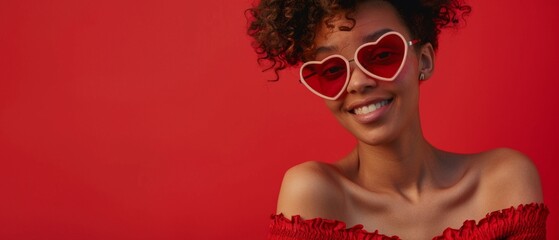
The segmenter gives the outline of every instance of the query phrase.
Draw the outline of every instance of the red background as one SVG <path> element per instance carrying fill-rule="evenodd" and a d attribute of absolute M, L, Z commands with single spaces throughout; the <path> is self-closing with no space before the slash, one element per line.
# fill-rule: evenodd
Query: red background
<path fill-rule="evenodd" d="M 276 198 L 283 172 L 289 167 L 306 160 L 334 161 L 350 150 L 355 141 L 337 123 L 320 100 L 305 90 L 293 72 L 286 72 L 279 83 L 266 83 L 272 73 L 261 73 L 245 32 L 244 12 L 251 0 L 213 1 L 151 1 L 97 0 L 17 1 L 2 0 L 0 8 L 0 239 L 226 239 L 259 239 L 264 238 L 269 215 L 274 212 Z M 471 0 L 474 11 L 465 29 L 446 32 L 442 37 L 436 76 L 422 85 L 422 119 L 426 136 L 436 146 L 458 152 L 475 152 L 502 146 L 518 149 L 531 157 L 539 168 L 546 201 L 552 212 L 548 220 L 548 239 L 558 239 L 559 205 L 557 164 L 559 132 L 557 61 L 559 31 L 557 27 L 559 4 L 552 0 L 516 1 Z"/>

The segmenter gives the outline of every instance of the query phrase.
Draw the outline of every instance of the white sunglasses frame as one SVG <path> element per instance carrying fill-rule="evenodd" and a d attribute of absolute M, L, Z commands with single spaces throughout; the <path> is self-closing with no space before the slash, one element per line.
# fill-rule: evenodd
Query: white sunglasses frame
<path fill-rule="evenodd" d="M 372 42 L 365 43 L 356 49 L 353 59 L 347 60 L 344 56 L 337 54 L 331 55 L 320 61 L 309 61 L 304 63 L 300 68 L 300 79 L 303 84 L 313 93 L 317 95 L 322 98 L 329 100 L 335 100 L 339 98 L 343 93 L 346 89 L 350 78 L 352 73 L 351 71 L 349 62 L 355 62 L 359 69 L 369 76 L 376 79 L 384 81 L 393 81 L 399 74 L 403 68 L 405 64 L 409 47 L 419 42 L 419 39 L 407 41 L 403 35 L 398 32 L 394 31 L 390 31 L 380 36 L 376 41 Z M 358 60 L 357 56 L 360 50 L 365 47 L 373 45 L 377 45 L 383 38 L 390 35 L 395 35 L 401 38 L 403 42 L 405 47 L 402 61 L 397 71 L 392 77 L 388 78 L 382 77 L 374 74 L 370 72 L 361 65 Z M 321 64 L 332 58 L 336 57 L 341 58 L 346 64 L 347 71 L 345 83 L 337 95 L 333 97 L 329 97 L 322 94 L 313 89 L 305 80 L 303 76 L 303 69 L 307 66 L 313 64 Z"/>

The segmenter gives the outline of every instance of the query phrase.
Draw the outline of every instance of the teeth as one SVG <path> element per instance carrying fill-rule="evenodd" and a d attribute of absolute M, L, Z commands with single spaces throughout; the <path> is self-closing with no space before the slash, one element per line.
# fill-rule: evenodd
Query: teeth
<path fill-rule="evenodd" d="M 361 107 L 354 110 L 355 114 L 367 114 L 376 110 L 382 107 L 383 106 L 387 105 L 389 101 L 388 100 L 384 100 L 375 104 L 369 104 L 371 105 Z"/>

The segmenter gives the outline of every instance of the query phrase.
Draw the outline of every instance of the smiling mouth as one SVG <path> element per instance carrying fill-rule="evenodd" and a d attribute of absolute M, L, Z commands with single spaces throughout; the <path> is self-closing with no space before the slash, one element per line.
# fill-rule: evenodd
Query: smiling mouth
<path fill-rule="evenodd" d="M 369 104 L 369 105 L 356 108 L 349 111 L 351 114 L 360 115 L 368 114 L 377 110 L 389 104 L 393 101 L 392 97 L 391 99 L 382 100 L 382 101 L 375 103 Z"/>

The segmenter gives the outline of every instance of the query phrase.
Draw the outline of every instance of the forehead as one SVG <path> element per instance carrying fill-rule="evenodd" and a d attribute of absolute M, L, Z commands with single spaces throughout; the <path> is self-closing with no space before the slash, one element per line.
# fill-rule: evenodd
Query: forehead
<path fill-rule="evenodd" d="M 406 27 L 396 11 L 392 5 L 384 1 L 368 1 L 357 5 L 357 11 L 347 17 L 345 12 L 337 15 L 329 22 L 335 28 L 328 27 L 324 23 L 318 30 L 314 41 L 315 45 L 314 54 L 317 58 L 324 54 L 342 53 L 351 49 L 355 50 L 360 45 L 364 43 L 373 41 L 387 31 L 395 31 L 399 32 L 408 38 L 408 32 Z M 353 26 L 350 31 L 344 30 L 340 30 L 340 26 L 343 29 Z M 355 20 L 354 22 L 347 18 Z"/>

